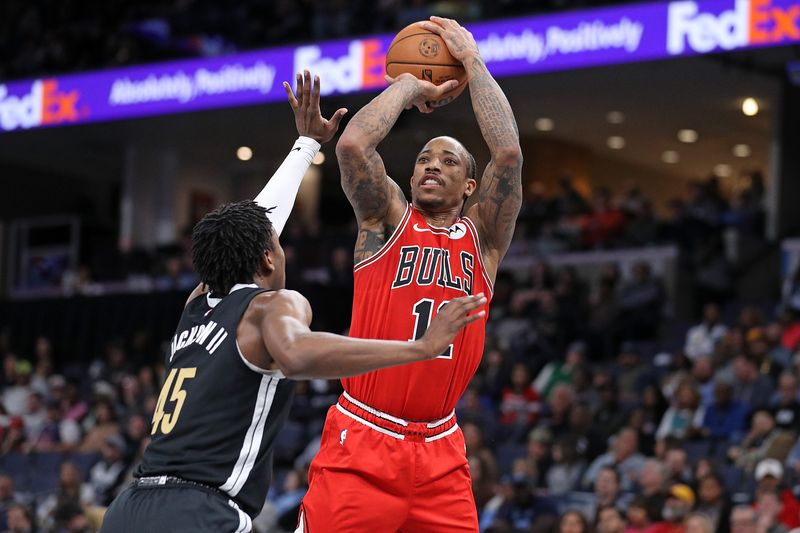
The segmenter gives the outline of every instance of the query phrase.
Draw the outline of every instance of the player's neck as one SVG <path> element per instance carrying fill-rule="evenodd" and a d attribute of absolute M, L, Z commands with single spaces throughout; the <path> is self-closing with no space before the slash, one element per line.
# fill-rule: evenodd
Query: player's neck
<path fill-rule="evenodd" d="M 428 224 L 432 226 L 447 228 L 453 225 L 458 219 L 460 217 L 461 211 L 460 207 L 451 209 L 446 211 L 442 211 L 432 212 L 420 207 L 416 207 L 418 211 L 422 214 Z"/>

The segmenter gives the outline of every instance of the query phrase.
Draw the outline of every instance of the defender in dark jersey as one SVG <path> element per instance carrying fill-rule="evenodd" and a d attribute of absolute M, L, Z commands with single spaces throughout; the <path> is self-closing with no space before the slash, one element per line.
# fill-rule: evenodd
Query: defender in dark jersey
<path fill-rule="evenodd" d="M 108 510 L 101 531 L 105 533 L 250 532 L 252 519 L 263 506 L 270 481 L 273 443 L 288 413 L 292 395 L 292 379 L 343 377 L 399 364 L 432 359 L 451 343 L 460 328 L 483 317 L 483 312 L 468 315 L 487 302 L 482 295 L 454 299 L 437 317 L 423 337 L 413 342 L 363 340 L 310 331 L 311 309 L 306 299 L 297 292 L 285 290 L 284 254 L 264 207 L 248 201 L 225 205 L 202 219 L 193 231 L 193 261 L 203 283 L 191 294 L 171 343 L 165 382 L 158 400 L 151 427 L 152 440 L 135 475 L 134 483 L 119 495 Z"/>

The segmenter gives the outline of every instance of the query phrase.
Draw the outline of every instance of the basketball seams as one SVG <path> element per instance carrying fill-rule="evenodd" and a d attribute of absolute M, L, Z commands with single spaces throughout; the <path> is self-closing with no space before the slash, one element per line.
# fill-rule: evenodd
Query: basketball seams
<path fill-rule="evenodd" d="M 427 63 L 422 63 L 406 61 L 392 61 L 387 63 L 387 69 L 389 65 L 415 65 L 423 67 L 431 67 L 429 66 L 443 67 L 464 68 L 462 64 L 449 64 Z"/>

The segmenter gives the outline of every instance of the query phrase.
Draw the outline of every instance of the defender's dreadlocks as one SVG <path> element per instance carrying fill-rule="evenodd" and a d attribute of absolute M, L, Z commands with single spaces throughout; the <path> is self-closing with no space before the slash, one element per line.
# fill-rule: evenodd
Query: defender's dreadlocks
<path fill-rule="evenodd" d="M 266 214 L 266 209 L 249 200 L 224 205 L 208 214 L 194 227 L 192 235 L 192 258 L 195 269 L 203 283 L 209 286 L 210 290 L 220 296 L 227 295 L 232 287 L 238 283 L 252 283 L 253 276 L 259 269 L 264 252 L 272 250 L 272 225 Z"/>

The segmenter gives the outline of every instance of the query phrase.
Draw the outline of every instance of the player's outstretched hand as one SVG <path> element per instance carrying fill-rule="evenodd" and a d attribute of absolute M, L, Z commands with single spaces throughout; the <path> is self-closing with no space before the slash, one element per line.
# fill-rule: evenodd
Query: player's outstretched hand
<path fill-rule="evenodd" d="M 326 119 L 321 115 L 320 106 L 320 76 L 314 76 L 313 85 L 309 71 L 305 69 L 304 73 L 297 73 L 296 78 L 297 92 L 296 96 L 288 82 L 282 82 L 287 94 L 287 98 L 294 112 L 296 125 L 299 135 L 313 138 L 322 144 L 331 140 L 338 130 L 342 117 L 347 113 L 347 109 L 343 108 L 338 109 L 330 119 Z"/>
<path fill-rule="evenodd" d="M 403 73 L 394 78 L 387 75 L 384 77 L 389 84 L 406 83 L 411 84 L 416 92 L 416 96 L 406 109 L 410 109 L 413 106 L 417 107 L 421 113 L 431 113 L 434 109 L 428 102 L 435 102 L 441 99 L 442 95 L 456 88 L 459 84 L 458 80 L 449 80 L 439 85 L 436 85 L 428 81 L 419 79 L 408 73 Z"/>
<path fill-rule="evenodd" d="M 479 57 L 480 53 L 476 42 L 471 32 L 452 19 L 431 16 L 430 21 L 425 21 L 421 23 L 421 27 L 442 37 L 450 52 L 453 57 L 463 63 L 473 57 Z"/>
<path fill-rule="evenodd" d="M 432 359 L 443 352 L 452 342 L 461 329 L 471 323 L 482 318 L 486 314 L 485 310 L 475 311 L 485 305 L 487 301 L 486 297 L 481 293 L 477 295 L 456 298 L 445 305 L 432 320 L 424 335 L 417 342 L 423 343 L 426 354 Z"/>

